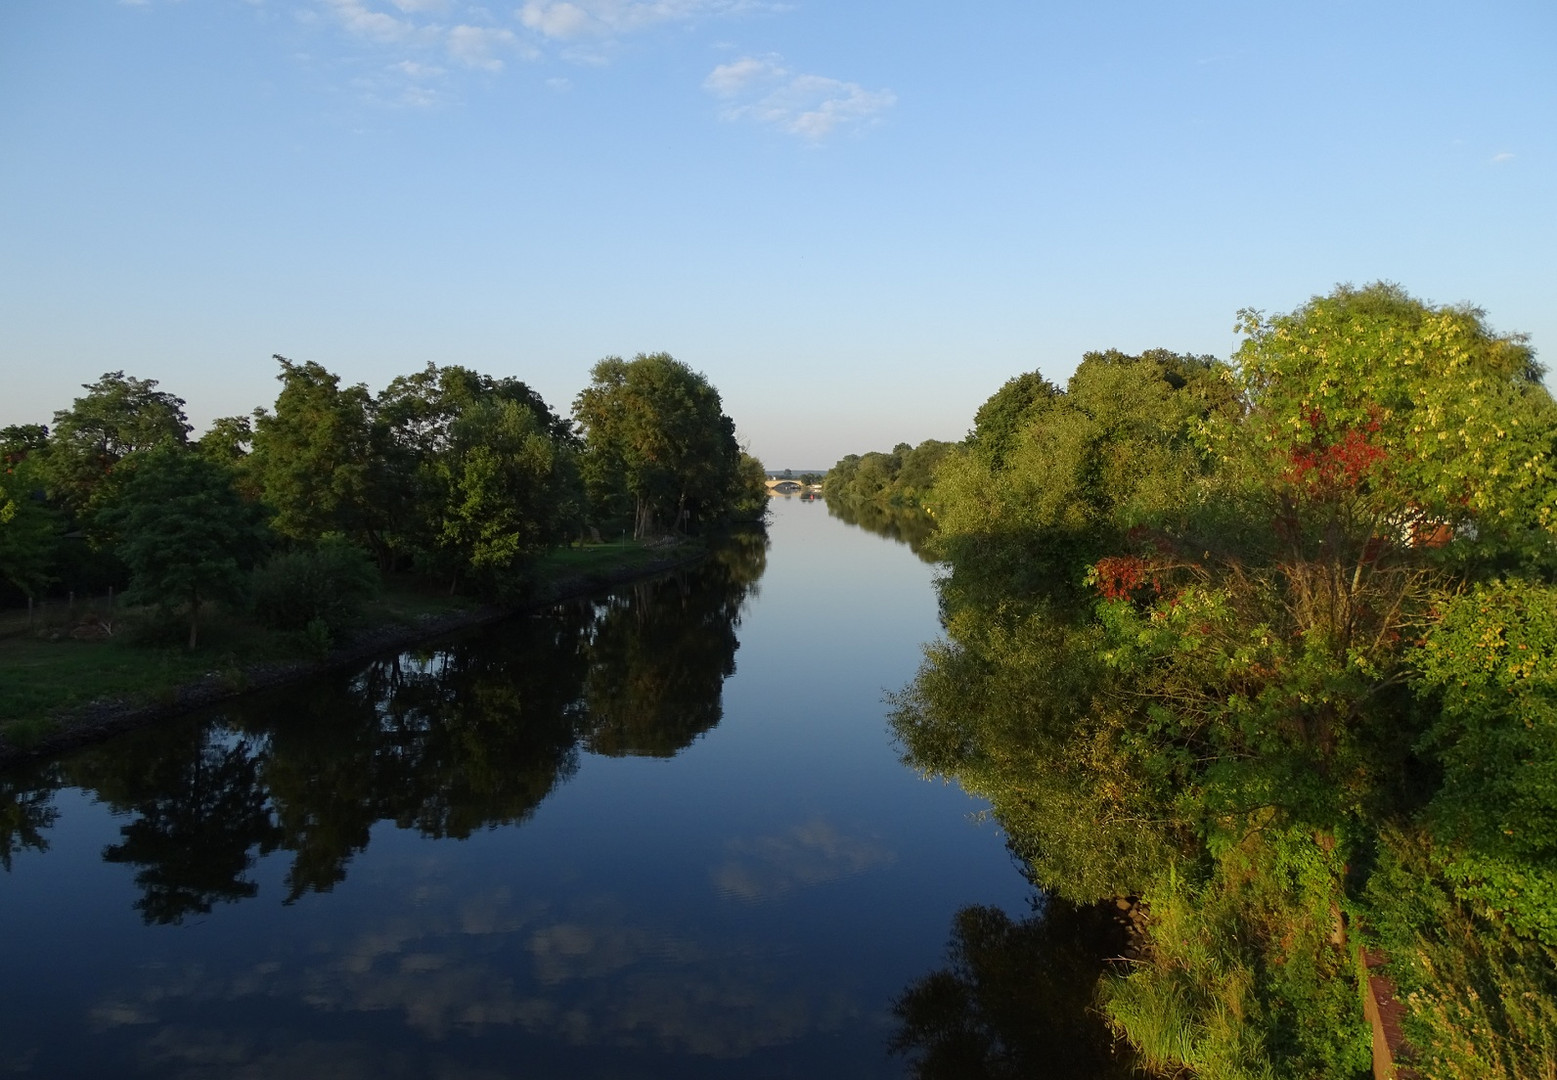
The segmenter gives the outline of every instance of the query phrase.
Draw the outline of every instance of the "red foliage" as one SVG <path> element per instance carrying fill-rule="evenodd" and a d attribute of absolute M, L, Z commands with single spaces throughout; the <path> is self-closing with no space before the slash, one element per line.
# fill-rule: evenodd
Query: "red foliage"
<path fill-rule="evenodd" d="M 1135 556 L 1110 556 L 1099 560 L 1094 569 L 1098 591 L 1108 600 L 1129 599 L 1142 585 L 1150 585 L 1154 593 L 1161 590 L 1151 576 L 1156 567 L 1151 561 Z"/>
<path fill-rule="evenodd" d="M 1380 430 L 1379 409 L 1370 408 L 1370 420 L 1358 428 L 1347 429 L 1337 438 L 1328 432 L 1322 410 L 1311 410 L 1306 419 L 1313 434 L 1306 443 L 1294 446 L 1287 452 L 1288 468 L 1282 476 L 1287 482 L 1304 487 L 1315 493 L 1344 487 L 1355 488 L 1382 461 L 1388 457 L 1388 451 L 1373 442 L 1371 437 Z"/>

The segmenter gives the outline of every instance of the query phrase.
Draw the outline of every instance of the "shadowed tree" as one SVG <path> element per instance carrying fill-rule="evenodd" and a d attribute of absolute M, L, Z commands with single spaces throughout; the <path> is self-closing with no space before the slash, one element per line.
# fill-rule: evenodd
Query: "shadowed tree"
<path fill-rule="evenodd" d="M 264 543 L 261 509 L 240 499 L 233 486 L 233 474 L 226 467 L 187 450 L 166 446 L 145 455 L 124 487 L 115 505 L 102 518 L 119 538 L 118 553 L 132 573 L 128 599 L 171 609 L 183 605 L 189 613 L 189 649 L 197 647 L 200 613 L 205 601 L 238 598 L 246 588 L 247 576 Z"/>
<path fill-rule="evenodd" d="M 705 377 L 663 352 L 623 361 L 619 356 L 602 359 L 592 370 L 592 383 L 575 399 L 574 414 L 584 430 L 583 474 L 594 506 L 603 517 L 631 514 L 634 537 L 647 537 L 663 531 L 714 524 L 732 517 L 731 492 L 745 490 L 736 479 L 745 476 L 732 420 L 723 413 L 719 395 Z"/>
<path fill-rule="evenodd" d="M 184 446 L 190 429 L 181 398 L 157 389 L 157 381 L 125 376 L 122 371 L 105 373 L 96 383 L 82 385 L 89 393 L 75 400 L 70 409 L 57 412 L 44 459 L 46 480 L 51 494 L 77 516 L 90 517 L 94 511 L 113 501 L 120 463 L 138 453 L 166 444 Z"/>

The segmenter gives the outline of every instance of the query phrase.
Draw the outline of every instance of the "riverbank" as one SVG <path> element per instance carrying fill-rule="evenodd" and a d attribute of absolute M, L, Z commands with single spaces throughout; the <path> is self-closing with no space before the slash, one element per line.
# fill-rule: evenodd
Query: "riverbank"
<path fill-rule="evenodd" d="M 374 607 L 366 624 L 317 656 L 304 655 L 294 636 L 260 632 L 251 627 L 234 628 L 227 639 L 192 653 L 176 648 L 126 644 L 103 632 L 77 634 L 81 626 L 100 627 L 105 624 L 91 615 L 84 624 L 59 626 L 0 640 L 0 681 L 9 687 L 8 705 L 0 716 L 0 770 L 24 761 L 91 744 L 214 703 L 301 680 L 393 650 L 407 648 L 450 634 L 700 562 L 709 554 L 703 543 L 686 541 L 675 543 L 600 545 L 555 551 L 536 566 L 534 593 L 517 604 L 489 605 L 402 589 Z"/>

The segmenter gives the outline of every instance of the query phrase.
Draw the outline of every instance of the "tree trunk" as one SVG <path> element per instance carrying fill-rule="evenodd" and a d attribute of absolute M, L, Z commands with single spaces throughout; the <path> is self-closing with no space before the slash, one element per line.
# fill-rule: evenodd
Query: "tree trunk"
<path fill-rule="evenodd" d="M 188 646 L 189 650 L 193 651 L 197 648 L 198 621 L 199 611 L 201 602 L 199 596 L 196 594 L 191 597 L 190 606 L 190 632 Z"/>

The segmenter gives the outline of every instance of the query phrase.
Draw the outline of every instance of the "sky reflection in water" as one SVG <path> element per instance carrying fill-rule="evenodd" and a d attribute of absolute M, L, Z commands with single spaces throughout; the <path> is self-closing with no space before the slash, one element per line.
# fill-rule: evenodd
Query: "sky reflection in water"
<path fill-rule="evenodd" d="M 954 913 L 975 902 L 1022 914 L 1029 892 L 992 827 L 968 820 L 977 806 L 954 787 L 922 781 L 899 763 L 885 727 L 882 693 L 907 681 L 936 626 L 930 568 L 901 546 L 830 519 L 822 504 L 778 500 L 770 548 L 747 544 L 705 571 L 626 590 L 608 602 L 566 607 L 285 693 L 258 698 L 2 779 L 10 868 L 0 879 L 1 957 L 16 995 L 0 1016 L 0 1072 L 58 1076 L 903 1076 L 905 1062 L 887 1054 L 893 998 L 943 960 Z"/>

